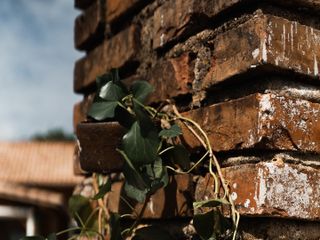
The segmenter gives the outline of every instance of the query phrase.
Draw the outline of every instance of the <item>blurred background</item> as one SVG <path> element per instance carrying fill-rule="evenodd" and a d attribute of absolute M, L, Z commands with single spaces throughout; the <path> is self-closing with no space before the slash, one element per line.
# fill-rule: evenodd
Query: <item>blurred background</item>
<path fill-rule="evenodd" d="M 67 200 L 79 178 L 74 176 L 72 167 L 74 146 L 72 127 L 72 109 L 75 102 L 79 101 L 80 97 L 73 94 L 73 64 L 82 55 L 74 50 L 73 41 L 73 32 L 74 20 L 78 13 L 74 8 L 74 1 L 66 0 L 0 0 L 0 7 L 0 143 L 0 240 L 16 240 L 25 235 L 44 234 L 60 230 L 69 226 L 70 222 L 67 209 Z"/>
<path fill-rule="evenodd" d="M 60 128 L 68 132 L 72 132 L 72 107 L 78 98 L 72 91 L 73 65 L 76 59 L 80 57 L 80 53 L 76 52 L 73 45 L 73 26 L 77 12 L 73 6 L 73 1 L 65 0 L 0 0 L 0 7 L 0 77 L 1 81 L 0 96 L 0 140 L 18 140 L 30 138 L 33 134 L 43 132 L 55 128 Z"/>

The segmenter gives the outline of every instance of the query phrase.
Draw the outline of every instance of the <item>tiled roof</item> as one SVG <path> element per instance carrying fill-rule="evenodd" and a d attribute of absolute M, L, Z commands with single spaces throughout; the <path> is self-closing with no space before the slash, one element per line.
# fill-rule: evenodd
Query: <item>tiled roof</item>
<path fill-rule="evenodd" d="M 15 184 L 22 184 L 31 186 L 56 187 L 63 187 L 72 186 L 79 182 L 82 178 L 74 175 L 73 170 L 73 161 L 74 143 L 62 142 L 0 142 L 0 182 L 5 182 Z"/>

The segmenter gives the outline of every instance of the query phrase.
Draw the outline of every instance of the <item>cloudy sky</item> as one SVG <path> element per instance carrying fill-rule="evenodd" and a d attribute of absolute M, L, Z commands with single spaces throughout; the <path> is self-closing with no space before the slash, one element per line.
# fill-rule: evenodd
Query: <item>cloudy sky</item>
<path fill-rule="evenodd" d="M 74 50 L 73 39 L 73 27 L 75 16 L 80 13 L 73 8 L 73 0 L 0 0 L 0 140 L 14 140 L 25 139 L 38 132 L 45 132 L 49 129 L 56 128 L 62 128 L 68 131 L 72 131 L 72 107 L 75 102 L 80 100 L 80 96 L 75 95 L 72 90 L 73 66 L 76 59 L 83 55 Z"/>

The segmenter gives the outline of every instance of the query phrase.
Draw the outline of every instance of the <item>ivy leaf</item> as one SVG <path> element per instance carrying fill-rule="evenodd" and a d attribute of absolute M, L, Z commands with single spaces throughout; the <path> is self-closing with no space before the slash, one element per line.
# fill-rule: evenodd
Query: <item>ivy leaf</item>
<path fill-rule="evenodd" d="M 137 230 L 136 229 L 135 235 L 133 238 L 133 240 L 151 240 L 149 239 L 158 240 L 173 240 L 172 236 L 166 231 L 158 226 L 149 226 L 141 228 Z"/>
<path fill-rule="evenodd" d="M 136 115 L 136 116 L 139 126 L 141 126 L 141 132 L 143 136 L 147 135 L 150 131 L 154 130 L 155 132 L 156 128 L 150 117 L 146 111 L 139 105 L 137 103 L 134 98 L 133 107 L 133 109 Z"/>
<path fill-rule="evenodd" d="M 132 125 L 136 120 L 132 114 L 131 114 L 126 110 L 121 107 L 117 107 L 115 110 L 115 117 L 114 115 L 115 120 L 119 122 L 119 124 L 126 128 L 126 129 L 130 129 Z"/>
<path fill-rule="evenodd" d="M 140 189 L 133 185 L 128 181 L 126 181 L 124 186 L 124 190 L 127 196 L 131 198 L 132 199 L 136 200 L 138 202 L 142 203 L 144 202 L 149 191 L 149 189 L 147 187 L 143 189 Z"/>
<path fill-rule="evenodd" d="M 108 73 L 104 74 L 100 76 L 97 77 L 96 80 L 97 89 L 101 89 L 104 85 L 110 81 L 112 81 L 113 78 L 111 73 Z"/>
<path fill-rule="evenodd" d="M 146 136 L 142 135 L 140 126 L 136 121 L 131 127 L 127 134 L 123 138 L 122 143 L 123 149 L 127 156 L 132 162 L 134 166 L 140 166 L 140 165 L 153 163 L 158 157 L 158 148 L 160 144 L 160 140 L 156 131 L 149 131 Z"/>
<path fill-rule="evenodd" d="M 123 239 L 121 235 L 121 228 L 120 224 L 121 216 L 117 213 L 112 213 L 111 211 L 110 215 L 110 219 L 109 222 L 111 230 L 111 235 L 110 240 L 121 240 Z"/>
<path fill-rule="evenodd" d="M 200 235 L 201 239 L 205 240 L 226 239 L 230 239 L 228 238 L 227 237 L 228 233 L 227 229 L 232 229 L 232 224 L 222 215 L 220 211 L 216 210 L 210 210 L 212 211 L 202 214 L 198 214 L 194 215 L 193 220 L 193 224 L 196 230 L 196 232 Z"/>
<path fill-rule="evenodd" d="M 47 240 L 42 236 L 29 236 L 27 237 L 28 236 L 20 238 L 20 240 Z"/>
<path fill-rule="evenodd" d="M 126 96 L 126 92 L 123 86 L 119 83 L 115 83 L 112 81 L 110 81 L 106 84 L 100 89 L 99 96 L 100 97 L 105 100 L 110 101 L 120 101 Z"/>
<path fill-rule="evenodd" d="M 114 101 L 108 101 L 110 102 L 104 101 L 100 101 L 102 102 L 94 102 L 91 106 L 88 112 L 88 115 L 96 120 L 100 121 L 109 118 L 113 118 L 115 115 L 115 110 L 118 105 L 118 102 Z"/>
<path fill-rule="evenodd" d="M 184 146 L 179 144 L 180 145 L 175 145 L 173 149 L 169 151 L 168 152 L 169 156 L 173 163 L 177 164 L 184 170 L 188 170 L 190 167 L 191 162 L 190 159 L 190 154 L 189 152 Z"/>
<path fill-rule="evenodd" d="M 117 151 L 124 157 L 125 161 L 125 163 L 123 167 L 123 172 L 126 181 L 124 186 L 124 190 L 127 196 L 139 202 L 144 202 L 146 195 L 148 191 L 147 185 L 142 177 L 135 167 L 134 167 L 132 163 L 124 151 L 120 150 Z"/>
<path fill-rule="evenodd" d="M 47 240 L 57 240 L 57 237 L 55 233 L 50 233 L 52 234 L 48 235 Z"/>
<path fill-rule="evenodd" d="M 130 89 L 135 99 L 136 98 L 139 102 L 143 103 L 146 99 L 150 93 L 154 91 L 154 89 L 148 82 L 144 81 L 136 81 L 132 84 L 131 89 Z"/>
<path fill-rule="evenodd" d="M 75 219 L 77 222 L 78 226 L 80 226 L 83 224 L 82 223 L 86 222 L 90 215 L 92 211 L 92 207 L 91 207 L 89 199 L 81 195 L 74 195 L 69 198 L 68 206 L 69 204 L 69 210 L 71 214 Z M 87 225 L 87 227 L 91 227 L 95 225 L 95 223 L 94 219 L 91 219 Z"/>
<path fill-rule="evenodd" d="M 215 212 L 211 211 L 203 214 L 198 214 L 194 215 L 193 220 L 193 224 L 197 233 L 198 233 L 202 240 L 208 240 L 208 239 L 212 240 L 216 239 L 216 235 L 214 232 L 214 227 L 213 229 L 214 221 L 214 213 Z"/>
<path fill-rule="evenodd" d="M 167 170 L 165 166 L 163 166 L 161 157 L 160 159 L 159 157 L 153 164 L 150 164 L 146 166 L 146 170 L 144 174 L 144 179 L 147 178 L 150 185 L 150 188 L 149 193 L 153 194 L 156 191 L 160 188 L 163 187 L 167 186 L 169 180 Z"/>
<path fill-rule="evenodd" d="M 193 208 L 195 209 L 203 207 L 216 207 L 220 206 L 224 204 L 225 205 L 230 205 L 230 204 L 227 200 L 223 199 L 212 199 L 208 200 L 195 202 L 193 204 Z"/>
<path fill-rule="evenodd" d="M 164 129 L 160 131 L 159 136 L 162 137 L 167 138 L 171 138 L 176 137 L 182 134 L 181 128 L 177 125 L 176 124 L 172 125 L 169 129 Z"/>
<path fill-rule="evenodd" d="M 111 182 L 110 177 L 107 182 L 99 188 L 99 192 L 92 198 L 95 200 L 97 200 L 102 198 L 106 195 L 105 194 L 111 191 Z"/>

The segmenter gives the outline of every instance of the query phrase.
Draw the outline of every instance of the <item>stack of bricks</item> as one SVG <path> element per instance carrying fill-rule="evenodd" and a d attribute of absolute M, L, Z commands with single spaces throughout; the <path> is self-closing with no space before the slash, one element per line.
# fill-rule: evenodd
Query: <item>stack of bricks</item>
<path fill-rule="evenodd" d="M 221 164 L 225 175 L 230 184 L 233 199 L 241 215 L 240 230 L 243 239 L 320 239 L 320 71 L 320 0 L 314 0 L 154 0 L 75 0 L 75 6 L 83 11 L 75 20 L 75 48 L 85 52 L 85 56 L 76 62 L 74 72 L 74 91 L 84 95 L 83 101 L 74 106 L 74 126 L 79 143 L 79 149 L 75 163 L 78 174 L 97 172 L 107 174 L 121 172 L 123 160 L 115 151 L 125 130 L 120 125 L 110 122 L 91 122 L 85 117 L 95 91 L 95 78 L 113 68 L 118 68 L 125 84 L 137 80 L 145 80 L 151 83 L 156 89 L 148 102 L 156 104 L 169 98 L 174 100 L 182 114 L 198 122 L 206 131 Z M 177 239 L 189 239 L 193 231 L 188 225 L 193 214 L 192 201 L 207 199 L 212 195 L 212 179 L 208 176 L 177 175 L 172 177 L 167 188 L 159 191 L 151 198 L 143 214 L 143 219 L 175 230 Z M 129 212 L 119 200 L 122 184 L 121 179 L 113 184 L 108 207 L 110 211 Z M 184 141 L 191 149 L 197 149 L 200 145 L 188 131 L 184 129 Z M 135 211 L 140 211 L 142 206 L 137 203 Z"/>

